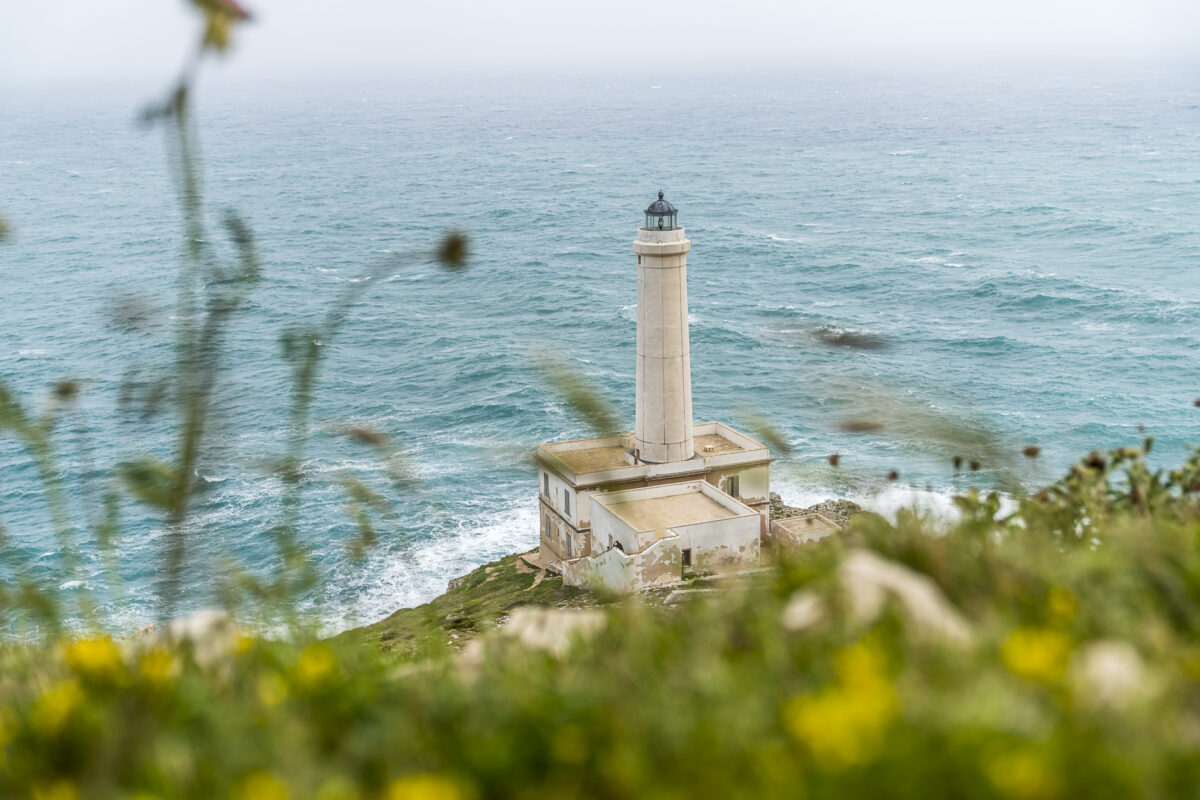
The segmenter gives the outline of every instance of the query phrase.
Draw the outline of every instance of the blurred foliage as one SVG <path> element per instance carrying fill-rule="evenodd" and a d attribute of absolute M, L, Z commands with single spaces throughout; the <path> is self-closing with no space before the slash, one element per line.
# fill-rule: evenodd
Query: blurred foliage
<path fill-rule="evenodd" d="M 197 798 L 843 797 L 847 796 L 1033 798 L 1190 796 L 1200 782 L 1200 452 L 1175 470 L 1150 470 L 1142 446 L 1087 457 L 1062 479 L 1001 515 L 997 495 L 968 492 L 958 498 L 962 519 L 948 524 L 902 510 L 895 522 L 861 513 L 842 535 L 796 552 L 775 552 L 773 568 L 669 606 L 635 598 L 590 610 L 560 610 L 585 598 L 518 569 L 513 558 L 475 571 L 445 598 L 373 629 L 327 641 L 277 641 L 217 627 L 186 640 L 160 636 L 65 638 L 0 650 L 0 797 Z M 529 601 L 546 603 L 538 634 L 505 635 Z M 550 622 L 602 614 L 602 625 L 559 627 Z"/>
<path fill-rule="evenodd" d="M 999 434 L 968 408 L 953 409 L 945 407 L 951 402 L 949 397 L 919 398 L 908 389 L 900 390 L 882 384 L 873 378 L 865 376 L 856 381 L 832 378 L 821 387 L 821 394 L 842 410 L 834 426 L 844 433 L 886 436 L 912 450 L 925 452 L 952 463 L 956 472 L 966 465 L 973 473 L 985 468 L 994 484 L 1004 490 L 1019 491 L 1018 460 Z"/>
<path fill-rule="evenodd" d="M 0 380 L 0 433 L 18 440 L 35 464 L 58 543 L 56 559 L 33 559 L 8 536 L 0 536 L 0 630 L 34 635 L 66 626 L 96 627 L 93 584 L 119 604 L 124 580 L 116 551 L 121 535 L 119 510 L 125 498 L 145 504 L 162 521 L 156 611 L 164 622 L 199 598 L 183 596 L 187 571 L 200 572 L 189 560 L 193 541 L 207 533 L 195 513 L 207 484 L 201 470 L 212 452 L 221 446 L 213 432 L 221 423 L 214 398 L 227 378 L 228 356 L 241 333 L 238 322 L 263 274 L 257 243 L 250 225 L 232 209 L 211 222 L 205 199 L 193 101 L 194 87 L 205 58 L 228 51 L 238 27 L 252 15 L 234 0 L 191 0 L 201 18 L 198 44 L 185 60 L 181 74 L 162 99 L 143 110 L 141 123 L 162 130 L 182 223 L 182 251 L 171 308 L 161 308 L 149 295 L 131 290 L 115 298 L 108 310 L 114 326 L 129 333 L 167 335 L 174 341 L 168 363 L 128 365 L 118 395 L 117 412 L 137 423 L 126 430 L 146 434 L 145 421 L 158 417 L 152 432 L 169 431 L 171 445 L 128 455 L 117 465 L 91 465 L 77 434 L 77 456 L 88 463 L 77 483 L 67 487 L 58 465 L 56 436 L 67 413 L 79 414 L 80 383 L 63 379 L 48 392 L 39 415 Z M 229 561 L 216 570 L 212 593 L 229 608 L 302 625 L 293 612 L 295 597 L 314 588 L 318 577 L 302 536 L 299 509 L 308 482 L 304 457 L 313 434 L 310 411 L 325 362 L 353 307 L 367 290 L 398 269 L 433 262 L 452 272 L 467 265 L 468 243 L 463 233 L 450 233 L 435 247 L 391 254 L 369 266 L 362 276 L 332 297 L 320 319 L 293 322 L 281 335 L 282 355 L 289 367 L 291 405 L 281 454 L 256 458 L 280 484 L 279 522 L 266 532 L 278 549 L 274 573 Z M 348 548 L 358 558 L 380 538 L 379 521 L 397 531 L 390 503 L 381 490 L 350 474 L 333 476 L 346 491 L 348 515 L 358 531 Z M 325 425 L 371 447 L 383 462 L 394 489 L 414 488 L 402 451 L 381 433 L 351 426 Z M 80 547 L 94 542 L 104 575 L 81 574 Z M 222 232 L 228 247 L 220 250 L 213 227 Z M 87 428 L 77 415 L 75 431 Z"/>
<path fill-rule="evenodd" d="M 546 353 L 540 353 L 535 355 L 535 369 L 572 413 L 578 416 L 598 436 L 614 435 L 623 431 L 619 418 L 591 381 L 575 367 Z"/>
<path fill-rule="evenodd" d="M 791 454 L 792 448 L 791 442 L 782 431 L 763 416 L 748 409 L 743 409 L 741 415 L 743 424 L 757 437 L 759 441 L 780 456 L 786 456 Z M 831 462 L 835 467 L 837 462 Z"/>
<path fill-rule="evenodd" d="M 145 414 L 171 413 L 178 438 L 169 456 L 136 456 L 111 470 L 115 480 L 94 513 L 77 522 L 55 460 L 55 422 L 75 409 L 81 385 L 65 380 L 47 392 L 39 411 L 0 384 L 0 432 L 23 444 L 41 477 L 63 564 L 35 581 L 0 525 L 0 614 L 22 619 L 34 635 L 0 644 L 0 797 L 66 800 L 120 798 L 386 798 L 390 800 L 547 797 L 648 798 L 935 796 L 994 798 L 1167 797 L 1195 795 L 1200 777 L 1200 450 L 1176 469 L 1152 469 L 1145 460 L 1154 443 L 1087 455 L 1058 482 L 1002 506 L 1000 494 L 969 490 L 954 499 L 960 518 L 950 523 L 905 509 L 893 520 L 860 513 L 844 533 L 795 552 L 772 552 L 770 568 L 668 606 L 654 593 L 618 602 L 574 590 L 514 557 L 475 570 L 442 598 L 334 640 L 320 642 L 299 626 L 280 638 L 243 630 L 222 614 L 195 616 L 121 639 L 95 633 L 90 598 L 82 591 L 76 631 L 63 631 L 65 612 L 42 586 L 75 576 L 77 533 L 92 532 L 119 587 L 111 556 L 119 538 L 118 489 L 161 513 L 166 528 L 165 585 L 177 585 L 227 337 L 261 274 L 253 235 L 241 217 L 227 213 L 222 225 L 236 255 L 226 264 L 210 246 L 189 99 L 197 65 L 205 54 L 225 52 L 248 13 L 233 0 L 192 0 L 203 19 L 198 51 L 167 98 L 143 116 L 165 130 L 185 228 L 175 312 L 175 361 L 125 395 Z M 276 535 L 284 567 L 268 581 L 229 564 L 224 590 L 280 605 L 315 579 L 298 532 L 311 404 L 330 345 L 362 292 L 398 266 L 432 260 L 453 271 L 466 264 L 467 240 L 452 233 L 436 249 L 384 258 L 335 298 L 321 319 L 293 325 L 280 338 L 293 383 L 287 442 L 271 469 L 285 491 Z M 931 445 L 961 468 L 1007 471 L 1016 457 L 980 426 L 958 424 L 892 395 L 862 392 L 842 428 L 863 434 L 882 430 Z M 545 360 L 542 371 L 570 409 L 599 432 L 618 432 L 618 419 L 576 370 Z M 385 494 L 352 475 L 340 475 L 359 555 L 377 539 L 377 521 L 392 514 Z M 330 425 L 329 430 L 379 453 L 397 487 L 408 481 L 402 455 L 384 433 L 357 425 Z M 833 333 L 823 341 L 832 346 L 878 350 L 886 341 Z M 764 420 L 750 419 L 749 427 L 781 453 L 789 443 Z M 148 314 L 135 302 L 117 314 L 138 330 Z M 175 607 L 167 590 L 163 617 Z"/>

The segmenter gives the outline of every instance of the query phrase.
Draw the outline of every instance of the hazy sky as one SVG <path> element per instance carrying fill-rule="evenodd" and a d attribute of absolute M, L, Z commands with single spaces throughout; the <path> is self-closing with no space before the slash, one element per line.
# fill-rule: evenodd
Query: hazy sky
<path fill-rule="evenodd" d="M 417 3 L 382 0 L 243 0 L 259 18 L 242 36 L 236 56 L 222 71 L 242 77 L 383 72 L 565 69 L 575 71 L 636 70 L 779 66 L 816 60 L 873 61 L 996 57 L 1194 55 L 1200 50 L 1200 0 L 766 0 L 665 2 L 516 0 L 445 0 Z M 195 17 L 183 0 L 0 0 L 0 82 L 13 86 L 79 80 L 119 80 L 170 73 L 194 32 Z"/>

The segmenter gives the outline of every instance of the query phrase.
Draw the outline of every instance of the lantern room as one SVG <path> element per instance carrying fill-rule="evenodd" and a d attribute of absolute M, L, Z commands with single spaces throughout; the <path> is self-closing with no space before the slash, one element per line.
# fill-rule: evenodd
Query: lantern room
<path fill-rule="evenodd" d="M 657 200 L 651 203 L 645 211 L 646 222 L 645 228 L 651 230 L 673 230 L 677 228 L 677 208 L 672 204 L 664 199 L 664 193 L 659 191 Z"/>

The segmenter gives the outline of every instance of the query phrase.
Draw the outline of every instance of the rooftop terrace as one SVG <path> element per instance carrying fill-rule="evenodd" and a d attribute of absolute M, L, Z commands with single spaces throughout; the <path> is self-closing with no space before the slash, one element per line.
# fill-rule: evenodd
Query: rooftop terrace
<path fill-rule="evenodd" d="M 695 490 L 659 497 L 650 497 L 618 502 L 604 502 L 605 507 L 635 531 L 655 531 L 655 538 L 663 538 L 666 528 L 730 518 L 739 515 L 699 490 Z"/>
<path fill-rule="evenodd" d="M 621 469 L 637 470 L 646 468 L 644 463 L 635 465 L 629 452 L 633 441 L 632 433 L 613 436 L 547 443 L 539 447 L 540 453 L 555 461 L 575 476 L 591 475 Z M 687 461 L 655 466 L 674 471 L 685 472 L 711 465 L 709 459 L 753 453 L 754 458 L 769 458 L 769 453 L 764 445 L 721 423 L 711 422 L 695 425 L 694 432 L 695 457 Z"/>

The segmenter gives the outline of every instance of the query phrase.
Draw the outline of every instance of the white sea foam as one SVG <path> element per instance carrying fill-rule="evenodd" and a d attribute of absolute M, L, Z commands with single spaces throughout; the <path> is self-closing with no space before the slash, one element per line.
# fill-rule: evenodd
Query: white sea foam
<path fill-rule="evenodd" d="M 900 509 L 907 509 L 929 515 L 939 522 L 951 523 L 959 519 L 961 514 L 953 499 L 957 492 L 946 490 L 930 490 L 895 484 L 886 484 L 873 491 L 832 491 L 804 485 L 784 482 L 772 487 L 788 505 L 802 508 L 812 506 L 830 499 L 844 499 L 855 503 L 894 522 Z M 1009 513 L 1017 507 L 1015 501 L 1007 495 L 1002 495 L 1000 513 Z"/>
<path fill-rule="evenodd" d="M 398 609 L 412 607 L 428 602 L 445 592 L 450 579 L 467 573 L 481 565 L 513 553 L 530 550 L 538 544 L 537 499 L 531 491 L 530 495 L 503 508 L 480 516 L 455 519 L 452 525 L 440 534 L 371 559 L 365 568 L 343 576 L 332 576 L 331 585 L 339 585 L 340 580 L 350 580 L 358 584 L 351 607 L 338 609 L 340 616 L 326 620 L 331 629 L 342 629 L 383 619 Z"/>

